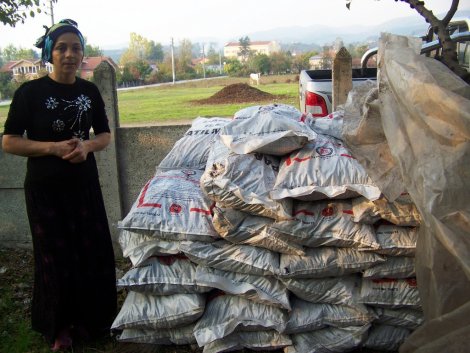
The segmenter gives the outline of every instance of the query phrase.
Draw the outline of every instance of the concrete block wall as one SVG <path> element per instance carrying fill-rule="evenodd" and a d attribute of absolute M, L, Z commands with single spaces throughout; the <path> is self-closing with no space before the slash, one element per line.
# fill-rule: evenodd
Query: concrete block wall
<path fill-rule="evenodd" d="M 110 227 L 113 236 L 115 251 L 119 254 L 117 239 L 118 233 L 117 224 L 129 211 L 145 183 L 154 175 L 156 167 L 171 149 L 177 140 L 184 136 L 190 125 L 173 125 L 125 128 L 119 127 L 119 121 L 117 105 L 117 99 L 114 70 L 108 63 L 104 62 L 95 71 L 95 81 L 102 94 L 110 121 L 112 140 L 109 146 L 104 150 L 95 154 L 97 160 L 101 184 Z M 23 185 L 26 167 L 26 158 L 3 153 L 0 146 L 0 247 L 31 247 L 31 236 L 25 206 Z"/>

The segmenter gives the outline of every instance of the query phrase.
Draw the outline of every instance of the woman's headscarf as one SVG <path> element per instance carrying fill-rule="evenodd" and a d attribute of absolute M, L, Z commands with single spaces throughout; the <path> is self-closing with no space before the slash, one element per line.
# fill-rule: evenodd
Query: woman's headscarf
<path fill-rule="evenodd" d="M 55 42 L 60 35 L 64 33 L 71 32 L 77 34 L 81 44 L 83 50 L 85 46 L 84 43 L 84 38 L 80 31 L 78 30 L 76 22 L 70 19 L 64 19 L 50 27 L 44 26 L 46 30 L 45 34 L 37 40 L 35 46 L 42 49 L 41 58 L 44 63 L 48 62 L 52 63 L 52 50 L 54 46 Z"/>

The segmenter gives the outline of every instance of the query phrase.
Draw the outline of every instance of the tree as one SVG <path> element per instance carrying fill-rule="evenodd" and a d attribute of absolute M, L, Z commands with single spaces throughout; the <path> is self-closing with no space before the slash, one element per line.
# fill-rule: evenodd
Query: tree
<path fill-rule="evenodd" d="M 271 62 L 271 71 L 275 74 L 281 74 L 289 72 L 291 68 L 292 64 L 292 56 L 289 54 L 285 52 L 281 51 L 282 52 L 276 52 L 271 54 L 270 58 Z"/>
<path fill-rule="evenodd" d="M 151 61 L 159 62 L 163 62 L 164 57 L 164 53 L 162 45 L 159 43 L 155 43 L 153 40 L 148 42 L 148 45 L 146 49 L 146 58 Z"/>
<path fill-rule="evenodd" d="M 255 72 L 259 72 L 265 74 L 266 74 L 270 73 L 271 69 L 271 61 L 269 57 L 265 54 L 258 54 L 253 57 L 252 62 L 253 71 Z"/>
<path fill-rule="evenodd" d="M 240 48 L 238 54 L 242 59 L 242 61 L 246 61 L 251 54 L 251 50 L 250 48 L 251 42 L 249 37 L 247 36 L 239 38 L 239 46 Z"/>
<path fill-rule="evenodd" d="M 241 63 L 236 59 L 227 59 L 224 66 L 224 71 L 230 76 L 238 76 L 243 74 L 243 67 Z"/>
<path fill-rule="evenodd" d="M 416 0 L 394 0 L 404 2 L 408 4 L 410 8 L 415 10 L 424 18 L 426 22 L 430 24 L 430 31 L 427 36 L 429 40 L 433 32 L 436 33 L 442 47 L 441 55 L 436 57 L 440 61 L 456 74 L 468 82 L 470 81 L 470 75 L 467 71 L 459 65 L 457 54 L 457 45 L 451 40 L 449 31 L 446 29 L 458 8 L 459 0 L 453 0 L 447 13 L 442 19 L 438 19 L 433 13 L 433 12 L 425 7 L 424 1 Z M 346 6 L 349 10 L 352 0 L 346 0 Z"/>
<path fill-rule="evenodd" d="M 184 39 L 180 41 L 180 43 L 178 57 L 178 62 L 177 69 L 182 73 L 191 72 L 195 70 L 192 70 L 192 44 L 190 40 L 188 39 Z"/>
<path fill-rule="evenodd" d="M 93 46 L 89 44 L 85 44 L 84 55 L 86 57 L 91 57 L 102 56 L 103 54 L 102 50 L 97 46 Z"/>
<path fill-rule="evenodd" d="M 311 59 L 309 58 L 318 54 L 316 51 L 312 51 L 314 52 L 309 52 L 301 54 L 296 55 L 292 60 L 292 71 L 296 73 L 300 73 L 301 70 L 305 70 L 310 68 L 309 59 Z"/>
<path fill-rule="evenodd" d="M 9 44 L 0 53 L 2 58 L 4 62 L 19 60 L 24 59 L 37 59 L 39 58 L 39 54 L 35 51 L 32 49 L 18 48 L 13 45 L 14 44 Z"/>
<path fill-rule="evenodd" d="M 212 44 L 210 44 L 208 52 L 206 56 L 206 57 L 208 60 L 208 64 L 211 65 L 218 65 L 220 61 L 220 57 L 219 53 L 215 50 Z"/>
<path fill-rule="evenodd" d="M 0 3 L 0 21 L 5 25 L 9 25 L 14 28 L 18 22 L 24 23 L 28 17 L 35 17 L 35 13 L 41 13 L 43 9 L 46 5 L 39 0 L 2 0 Z M 57 2 L 57 0 L 52 0 L 52 2 Z"/>

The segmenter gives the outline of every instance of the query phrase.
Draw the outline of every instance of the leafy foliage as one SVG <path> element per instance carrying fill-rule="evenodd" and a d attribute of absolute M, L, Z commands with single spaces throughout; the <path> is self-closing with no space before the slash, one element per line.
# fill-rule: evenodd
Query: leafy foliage
<path fill-rule="evenodd" d="M 242 59 L 244 61 L 246 61 L 248 57 L 249 57 L 251 53 L 250 46 L 251 42 L 249 37 L 247 36 L 243 37 L 242 36 L 239 40 L 239 44 L 240 48 L 238 54 Z"/>
<path fill-rule="evenodd" d="M 39 0 L 2 0 L 0 3 L 0 20 L 4 25 L 8 25 L 14 28 L 18 22 L 24 23 L 28 17 L 35 17 L 35 13 L 41 13 L 43 8 L 45 5 Z M 57 2 L 57 0 L 52 0 L 53 2 Z"/>

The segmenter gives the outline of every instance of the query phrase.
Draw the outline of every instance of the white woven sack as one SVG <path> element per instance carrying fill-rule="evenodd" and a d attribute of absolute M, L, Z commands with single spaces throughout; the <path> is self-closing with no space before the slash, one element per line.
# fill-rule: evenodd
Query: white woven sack
<path fill-rule="evenodd" d="M 406 278 L 416 277 L 415 266 L 415 260 L 413 257 L 401 256 L 387 256 L 385 262 L 379 264 L 364 270 L 363 275 L 364 278 L 374 279 L 387 278 L 403 279 Z"/>
<path fill-rule="evenodd" d="M 198 321 L 194 329 L 194 334 L 199 346 L 203 346 L 209 343 L 227 336 L 236 331 L 251 331 L 265 329 L 273 329 L 279 332 L 284 332 L 287 320 L 287 315 L 283 310 L 274 306 L 257 303 L 241 297 L 232 295 L 220 295 L 208 301 L 203 315 Z"/>
<path fill-rule="evenodd" d="M 177 294 L 164 296 L 160 296 L 149 294 L 129 291 L 125 300 L 119 312 L 112 325 L 111 329 L 118 330 L 126 328 L 147 329 L 173 328 L 185 326 L 196 321 L 204 312 L 206 300 L 204 294 Z"/>
<path fill-rule="evenodd" d="M 324 117 L 320 117 L 309 120 L 311 128 L 318 134 L 327 135 L 337 138 L 342 140 L 342 133 L 344 112 L 342 109 L 337 111 L 333 112 L 328 115 Z"/>
<path fill-rule="evenodd" d="M 274 275 L 277 273 L 279 266 L 279 254 L 268 250 L 247 245 L 238 245 L 232 244 L 224 240 L 220 240 L 212 243 L 194 242 L 182 242 L 179 249 L 192 261 L 202 266 L 213 267 L 222 270 L 263 276 Z"/>
<path fill-rule="evenodd" d="M 262 331 L 255 331 L 251 332 L 245 331 L 235 332 L 221 339 L 212 342 L 204 346 L 203 353 L 218 353 L 236 351 L 244 351 L 244 348 L 257 351 L 268 351 L 279 350 L 293 344 L 288 335 L 282 334 L 274 330 L 264 330 Z"/>
<path fill-rule="evenodd" d="M 406 256 L 415 257 L 416 245 L 418 237 L 418 227 L 403 227 L 392 225 L 382 224 L 376 230 L 376 238 L 380 245 L 379 249 L 374 250 L 374 252 L 385 255 L 394 256 Z"/>
<path fill-rule="evenodd" d="M 292 242 L 308 247 L 330 246 L 341 247 L 348 247 L 372 249 L 377 249 L 379 246 L 375 236 L 375 231 L 371 225 L 359 224 L 352 221 L 352 208 L 350 200 L 324 200 L 311 202 L 301 201 L 294 201 L 293 213 L 294 219 L 285 221 L 278 221 L 272 224 L 272 228 L 278 233 Z"/>
<path fill-rule="evenodd" d="M 171 255 L 179 254 L 179 242 L 175 240 L 170 241 L 159 239 L 151 235 L 152 231 L 138 230 L 134 231 L 125 229 L 119 229 L 118 241 L 122 251 L 123 257 L 129 258 L 133 266 L 138 266 L 147 259 L 152 256 Z"/>
<path fill-rule="evenodd" d="M 398 351 L 401 345 L 405 340 L 411 333 L 409 329 L 387 325 L 380 325 L 374 324 L 370 329 L 367 338 L 364 343 L 364 347 L 369 349 L 381 351 L 396 352 Z"/>
<path fill-rule="evenodd" d="M 291 200 L 276 201 L 271 198 L 270 194 L 275 182 L 279 167 L 279 159 L 272 156 L 257 154 L 238 155 L 232 152 L 221 142 L 219 138 L 215 138 L 210 151 L 206 169 L 201 178 L 201 187 L 204 193 L 221 207 L 237 209 L 252 214 L 277 219 L 291 219 L 292 204 Z"/>
<path fill-rule="evenodd" d="M 339 327 L 358 326 L 369 324 L 373 321 L 376 316 L 372 310 L 368 310 L 364 305 L 358 304 L 354 306 L 339 305 L 316 303 L 305 301 L 296 297 L 291 298 L 292 306 L 292 310 L 288 314 L 289 319 L 284 334 L 293 334 L 312 331 L 321 329 L 327 326 Z"/>
<path fill-rule="evenodd" d="M 249 245 L 263 248 L 280 253 L 303 255 L 304 251 L 302 246 L 291 241 L 272 228 L 274 220 L 270 218 L 253 215 L 245 212 L 228 208 L 222 208 L 217 206 L 213 208 L 213 225 L 218 234 L 224 239 L 235 244 Z"/>
<path fill-rule="evenodd" d="M 356 197 L 361 195 L 370 200 L 377 200 L 381 194 L 380 190 L 375 185 L 359 162 L 355 159 L 344 145 L 342 141 L 326 135 L 318 135 L 314 142 L 309 143 L 301 149 L 293 152 L 282 159 L 281 164 L 274 187 L 271 193 L 273 199 L 277 200 L 290 197 L 307 201 L 311 201 L 329 198 L 338 198 L 342 199 Z"/>
<path fill-rule="evenodd" d="M 342 352 L 347 352 L 352 351 L 356 348 L 360 347 L 366 338 L 370 325 L 366 325 L 362 326 L 352 326 L 344 328 L 329 327 L 322 329 L 304 333 L 290 335 L 294 345 L 284 350 L 284 353 L 319 353 Z"/>
<path fill-rule="evenodd" d="M 185 234 L 187 239 L 198 237 L 200 241 L 209 241 L 218 236 L 212 225 L 211 214 L 211 207 L 212 203 L 202 192 L 199 185 L 202 171 L 191 169 L 183 169 L 179 170 L 171 170 L 161 173 L 157 173 L 143 188 L 128 214 L 120 223 L 120 228 L 131 229 L 141 229 L 152 230 L 155 236 L 169 236 L 183 238 Z"/>
<path fill-rule="evenodd" d="M 206 286 L 219 289 L 226 293 L 240 296 L 253 301 L 268 305 L 276 306 L 287 310 L 291 310 L 288 291 L 286 287 L 283 283 L 273 276 L 262 276 L 246 274 L 229 271 L 224 271 L 209 267 L 198 265 L 196 271 L 196 283 L 201 286 Z"/>
<path fill-rule="evenodd" d="M 220 133 L 221 140 L 230 150 L 238 154 L 259 153 L 271 155 L 282 156 L 302 147 L 309 141 L 315 139 L 316 133 L 310 128 L 309 123 L 311 116 L 303 114 L 293 106 L 275 104 L 270 105 L 249 107 L 235 113 L 234 119 L 228 124 L 223 127 Z"/>
<path fill-rule="evenodd" d="M 136 343 L 160 345 L 191 345 L 197 343 L 193 333 L 195 322 L 182 327 L 165 329 L 161 328 L 157 330 L 153 329 L 124 329 L 121 334 L 116 337 L 117 341 L 128 343 Z"/>
<path fill-rule="evenodd" d="M 373 309 L 377 315 L 377 319 L 373 321 L 375 323 L 394 326 L 403 327 L 408 329 L 413 330 L 419 327 L 424 321 L 424 314 L 422 310 L 408 309 L 410 308 L 393 309 L 374 307 Z"/>
<path fill-rule="evenodd" d="M 419 226 L 421 222 L 421 216 L 409 194 L 406 193 L 401 195 L 391 203 L 383 196 L 374 201 L 370 201 L 363 197 L 359 197 L 352 200 L 353 206 L 354 221 L 362 223 L 373 224 L 382 219 L 399 226 L 410 226 L 412 227 Z"/>
<path fill-rule="evenodd" d="M 196 274 L 196 265 L 186 258 L 181 258 L 181 256 L 166 256 L 164 257 L 152 257 L 140 265 L 132 268 L 121 278 L 117 280 L 117 286 L 121 288 L 126 288 L 129 290 L 157 295 L 166 295 L 192 293 L 204 293 L 210 291 L 210 287 L 197 285 L 195 280 Z"/>
<path fill-rule="evenodd" d="M 357 304 L 359 299 L 361 279 L 359 275 L 347 275 L 349 276 L 336 277 L 303 279 L 289 278 L 280 279 L 292 293 L 299 298 L 310 302 L 317 303 L 336 304 L 341 305 L 341 304 L 353 306 Z"/>
<path fill-rule="evenodd" d="M 214 137 L 219 134 L 222 127 L 230 122 L 229 118 L 212 117 L 212 118 L 199 117 L 192 121 L 190 129 L 186 131 L 185 135 L 176 142 L 170 151 L 160 163 L 157 167 L 157 170 L 178 169 L 199 169 L 203 170 L 206 166 L 210 143 Z"/>
<path fill-rule="evenodd" d="M 306 255 L 302 256 L 283 254 L 280 255 L 280 261 L 279 278 L 320 278 L 334 276 L 340 276 L 348 274 L 361 272 L 366 269 L 379 263 L 385 261 L 384 257 L 371 252 L 364 252 L 349 248 L 322 247 L 318 248 L 305 248 Z"/>
<path fill-rule="evenodd" d="M 420 299 L 416 279 L 412 278 L 408 279 L 370 279 L 362 278 L 359 302 L 373 306 L 389 308 L 402 308 L 421 309 Z"/>

